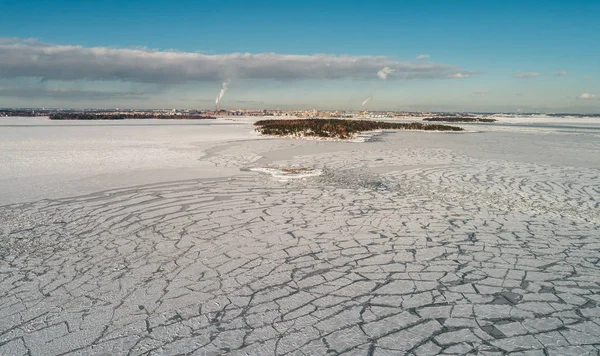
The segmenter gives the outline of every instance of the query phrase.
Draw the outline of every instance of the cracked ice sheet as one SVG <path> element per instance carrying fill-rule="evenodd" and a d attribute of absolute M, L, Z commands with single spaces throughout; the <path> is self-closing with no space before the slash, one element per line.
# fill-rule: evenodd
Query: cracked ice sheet
<path fill-rule="evenodd" d="M 229 143 L 209 151 L 205 161 L 217 167 L 221 161 L 238 168 L 308 166 L 326 170 L 322 176 L 283 183 L 261 174 L 157 183 L 84 195 L 0 207 L 0 354 L 52 355 L 71 352 L 78 354 L 294 354 L 345 353 L 349 354 L 450 353 L 597 354 L 600 341 L 600 252 L 598 168 L 562 164 L 544 165 L 508 157 L 474 157 L 450 149 L 402 146 L 401 134 L 384 136 L 380 141 L 362 144 L 269 140 Z M 399 167 L 379 174 L 371 168 Z"/>

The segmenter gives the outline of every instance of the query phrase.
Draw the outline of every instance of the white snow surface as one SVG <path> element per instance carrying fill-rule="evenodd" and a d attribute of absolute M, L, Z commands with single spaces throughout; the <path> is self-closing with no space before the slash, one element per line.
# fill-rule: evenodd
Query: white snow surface
<path fill-rule="evenodd" d="M 260 168 L 248 166 L 283 147 L 282 158 L 302 156 L 302 150 L 308 150 L 315 161 L 319 162 L 319 155 L 335 150 L 352 151 L 359 155 L 363 148 L 371 149 L 382 141 L 393 147 L 419 149 L 423 158 L 432 157 L 432 150 L 445 149 L 468 156 L 487 159 L 499 159 L 568 166 L 600 167 L 600 119 L 580 118 L 558 118 L 541 116 L 523 118 L 499 117 L 495 124 L 460 124 L 467 132 L 450 135 L 444 133 L 407 131 L 360 134 L 354 142 L 292 140 L 257 135 L 252 124 L 260 118 L 235 117 L 200 121 L 178 120 L 60 121 L 52 121 L 45 117 L 27 118 L 0 118 L 0 204 L 5 204 L 71 196 L 115 188 L 195 178 L 225 177 L 250 173 L 239 168 Z M 407 165 L 406 157 L 399 157 L 395 165 Z M 392 121 L 419 121 L 419 118 L 406 118 Z M 378 162 L 362 162 L 367 166 Z M 304 147 L 295 151 L 295 146 Z"/>

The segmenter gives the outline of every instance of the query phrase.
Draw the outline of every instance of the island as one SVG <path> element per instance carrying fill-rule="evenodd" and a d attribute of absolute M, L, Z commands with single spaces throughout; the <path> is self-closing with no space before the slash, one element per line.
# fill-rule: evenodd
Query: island
<path fill-rule="evenodd" d="M 393 123 L 380 121 L 358 120 L 332 119 L 303 119 L 295 120 L 260 120 L 255 123 L 256 131 L 264 135 L 285 136 L 326 138 L 347 139 L 352 139 L 356 133 L 378 130 L 413 130 L 436 131 L 463 131 L 462 128 L 453 126 L 434 124 L 426 124 L 418 122 L 410 123 Z"/>

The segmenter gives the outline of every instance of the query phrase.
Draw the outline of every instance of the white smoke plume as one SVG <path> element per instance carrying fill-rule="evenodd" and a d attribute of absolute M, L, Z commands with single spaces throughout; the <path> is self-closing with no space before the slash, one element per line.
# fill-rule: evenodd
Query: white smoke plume
<path fill-rule="evenodd" d="M 222 89 L 221 89 L 219 94 L 216 99 L 215 103 L 218 105 L 223 97 L 228 88 L 228 86 L 230 82 L 229 78 L 227 81 L 222 83 Z"/>
<path fill-rule="evenodd" d="M 395 70 L 390 68 L 386 66 L 377 72 L 377 76 L 382 79 L 385 80 L 386 80 L 388 75 L 395 72 Z"/>
<path fill-rule="evenodd" d="M 391 68 L 387 66 L 385 66 L 377 72 L 377 76 L 382 80 L 386 80 L 388 76 L 392 73 L 396 72 L 396 70 Z M 366 98 L 361 104 L 361 108 L 365 106 L 372 98 L 372 95 Z M 373 92 L 373 89 L 370 91 Z"/>
<path fill-rule="evenodd" d="M 386 80 L 389 74 L 396 72 L 396 70 L 391 68 L 387 66 L 385 66 L 377 72 L 377 76 L 382 80 Z M 362 108 L 372 99 L 372 95 L 369 95 L 361 104 L 361 108 Z M 370 91 L 373 92 L 373 89 Z"/>
<path fill-rule="evenodd" d="M 367 97 L 361 104 L 361 107 L 364 107 L 366 103 L 370 101 L 372 98 L 372 96 Z"/>

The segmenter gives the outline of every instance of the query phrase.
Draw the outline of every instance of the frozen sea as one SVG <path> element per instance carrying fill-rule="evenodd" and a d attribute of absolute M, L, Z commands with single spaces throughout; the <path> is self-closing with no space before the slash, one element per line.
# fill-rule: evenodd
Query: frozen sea
<path fill-rule="evenodd" d="M 404 132 L 388 134 L 372 143 L 287 143 L 281 140 L 269 139 L 271 144 L 255 142 L 264 139 L 253 132 L 253 118 L 235 118 L 199 121 L 147 120 L 99 121 L 53 121 L 43 117 L 29 118 L 0 118 L 0 204 L 4 204 L 70 196 L 119 187 L 193 178 L 222 177 L 240 174 L 239 168 L 247 164 L 250 156 L 255 157 L 287 144 L 291 147 L 303 146 L 305 150 L 327 151 L 373 149 L 382 141 L 400 148 L 446 149 L 472 157 L 565 166 L 600 168 L 600 119 L 583 119 L 542 117 L 526 118 L 500 118 L 498 123 L 461 125 L 469 130 L 476 130 L 478 134 L 443 135 L 419 132 Z M 239 163 L 217 164 L 206 158 L 208 152 L 232 146 L 247 148 L 245 157 Z"/>
<path fill-rule="evenodd" d="M 254 118 L 237 117 L 203 121 L 124 120 L 115 122 L 51 121 L 46 118 L 0 118 L 0 355 L 110 354 L 288 355 L 295 354 L 369 355 L 482 354 L 598 355 L 600 351 L 600 119 L 537 117 L 500 117 L 494 124 L 458 124 L 467 130 L 460 133 L 399 131 L 377 134 L 368 142 L 321 141 L 259 137 L 253 130 Z"/>

